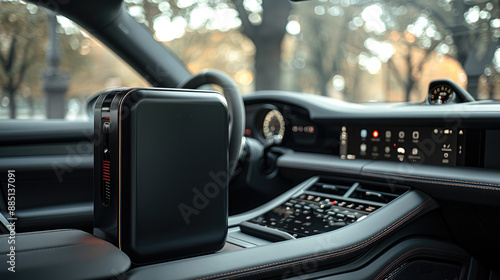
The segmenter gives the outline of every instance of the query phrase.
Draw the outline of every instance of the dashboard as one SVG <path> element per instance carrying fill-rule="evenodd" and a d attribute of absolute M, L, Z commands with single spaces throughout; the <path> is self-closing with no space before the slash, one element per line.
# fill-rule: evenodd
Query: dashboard
<path fill-rule="evenodd" d="M 313 95 L 271 91 L 267 91 L 245 97 L 246 114 L 246 136 L 257 139 L 263 143 L 270 138 L 276 136 L 282 140 L 280 146 L 300 152 L 318 153 L 338 156 L 344 160 L 361 159 L 379 161 L 388 161 L 441 166 L 459 166 L 495 169 L 500 169 L 500 147 L 497 143 L 500 138 L 500 103 L 479 101 L 463 103 L 436 105 L 425 103 L 383 103 L 355 104 Z"/>
<path fill-rule="evenodd" d="M 246 101 L 246 125 L 245 136 L 253 138 L 258 140 L 264 144 L 273 137 L 278 137 L 282 141 L 280 146 L 303 152 L 321 152 L 334 153 L 334 150 L 338 148 L 339 143 L 335 136 L 338 132 L 338 127 L 329 127 L 315 121 L 311 120 L 309 111 L 302 107 L 286 102 L 268 102 L 250 101 Z"/>

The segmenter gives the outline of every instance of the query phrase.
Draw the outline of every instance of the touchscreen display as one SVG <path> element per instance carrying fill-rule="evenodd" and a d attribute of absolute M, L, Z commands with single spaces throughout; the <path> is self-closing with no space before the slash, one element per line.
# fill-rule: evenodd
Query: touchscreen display
<path fill-rule="evenodd" d="M 359 158 L 364 159 L 383 160 L 453 166 L 457 165 L 457 158 L 464 153 L 463 146 L 460 140 L 464 138 L 465 131 L 461 129 L 457 129 L 437 127 L 377 127 L 343 126 L 341 130 L 340 141 L 340 157 L 343 159 L 354 159 Z"/>

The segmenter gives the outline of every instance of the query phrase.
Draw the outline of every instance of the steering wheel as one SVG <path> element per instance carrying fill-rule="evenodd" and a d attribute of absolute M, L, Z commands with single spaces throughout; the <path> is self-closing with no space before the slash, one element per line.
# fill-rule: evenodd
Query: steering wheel
<path fill-rule="evenodd" d="M 229 75 L 221 71 L 213 69 L 206 69 L 192 77 L 188 80 L 177 87 L 181 88 L 196 89 L 204 85 L 213 84 L 219 85 L 223 89 L 223 93 L 228 103 L 229 119 L 229 178 L 232 176 L 239 160 L 244 132 L 245 122 L 245 111 L 242 98 L 236 84 Z"/>

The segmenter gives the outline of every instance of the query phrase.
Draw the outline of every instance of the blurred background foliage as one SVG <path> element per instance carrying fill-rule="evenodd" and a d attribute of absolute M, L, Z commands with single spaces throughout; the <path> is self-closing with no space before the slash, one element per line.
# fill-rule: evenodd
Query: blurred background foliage
<path fill-rule="evenodd" d="M 296 91 L 322 95 L 354 102 L 386 101 L 424 101 L 430 80 L 440 78 L 447 78 L 455 81 L 479 99 L 500 99 L 500 3 L 495 0 L 417 0 L 411 1 L 389 0 L 322 0 L 291 3 L 287 0 L 124 0 L 129 14 L 151 31 L 155 38 L 173 51 L 193 74 L 207 68 L 216 68 L 231 74 L 244 94 L 263 89 Z M 17 1 L 1 0 L 0 5 L 0 80 L 2 92 L 0 98 L 0 118 L 7 118 L 11 98 L 17 99 L 18 118 L 44 118 L 44 99 L 40 84 L 40 74 L 46 69 L 45 54 L 47 46 L 46 14 L 35 5 Z M 107 49 L 68 19 L 58 16 L 60 41 L 62 56 L 61 69 L 70 75 L 70 85 L 67 93 L 68 107 L 67 119 L 81 117 L 86 97 L 99 89 L 112 86 L 143 86 L 148 84 Z"/>

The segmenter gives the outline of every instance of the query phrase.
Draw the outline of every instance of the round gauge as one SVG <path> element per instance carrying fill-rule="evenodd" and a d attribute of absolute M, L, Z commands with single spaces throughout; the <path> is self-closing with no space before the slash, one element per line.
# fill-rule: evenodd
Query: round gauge
<path fill-rule="evenodd" d="M 429 103 L 432 104 L 444 104 L 450 101 L 454 96 L 454 92 L 452 88 L 448 85 L 439 85 L 431 90 L 429 93 Z"/>
<path fill-rule="evenodd" d="M 283 115 L 277 110 L 270 110 L 266 115 L 264 119 L 263 126 L 263 132 L 265 139 L 269 139 L 276 135 L 282 139 L 283 139 L 285 131 L 285 123 Z"/>

